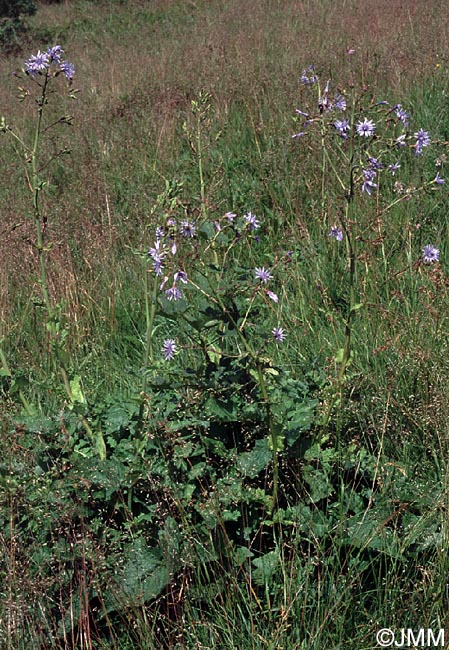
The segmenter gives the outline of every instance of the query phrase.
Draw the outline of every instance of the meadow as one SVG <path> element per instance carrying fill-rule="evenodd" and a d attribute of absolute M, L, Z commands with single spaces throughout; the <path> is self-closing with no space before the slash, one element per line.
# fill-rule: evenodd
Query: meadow
<path fill-rule="evenodd" d="M 449 233 L 446 171 L 449 140 L 449 5 L 441 0 L 337 0 L 99 0 L 40 1 L 19 49 L 1 57 L 0 186 L 0 646 L 8 649 L 203 649 L 368 650 L 400 643 L 402 630 L 409 630 L 416 645 L 429 648 L 419 630 L 430 631 L 444 648 L 449 606 L 448 516 L 449 370 Z"/>

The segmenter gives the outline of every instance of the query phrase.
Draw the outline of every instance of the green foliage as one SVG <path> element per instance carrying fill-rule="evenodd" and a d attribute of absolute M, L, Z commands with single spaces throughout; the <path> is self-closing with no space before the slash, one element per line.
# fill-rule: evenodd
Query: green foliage
<path fill-rule="evenodd" d="M 49 127 L 67 128 L 49 94 L 40 164 L 42 213 L 46 218 L 44 255 L 48 268 L 48 310 L 38 293 L 46 286 L 36 265 L 29 271 L 22 262 L 5 277 L 8 302 L 0 334 L 0 584 L 0 644 L 10 650 L 36 648 L 293 648 L 373 648 L 378 627 L 442 626 L 447 616 L 447 340 L 448 318 L 446 192 L 434 184 L 435 168 L 430 150 L 417 162 L 412 150 L 401 152 L 401 172 L 382 181 L 379 197 L 360 194 L 362 173 L 368 154 L 386 157 L 397 151 L 383 136 L 400 126 L 387 108 L 377 107 L 367 91 L 360 99 L 351 73 L 358 112 L 386 120 L 376 139 L 359 141 L 353 159 L 332 124 L 337 112 L 319 113 L 315 88 L 296 92 L 296 71 L 281 72 L 282 47 L 276 51 L 276 69 L 265 59 L 249 82 L 241 65 L 232 80 L 221 73 L 230 50 L 244 57 L 240 10 L 222 48 L 208 31 L 233 13 L 218 1 L 158 8 L 130 2 L 123 12 L 118 3 L 76 3 L 76 20 L 54 7 L 52 32 L 90 52 L 79 56 L 85 90 L 70 139 L 78 155 L 53 162 L 61 150 Z M 413 121 L 407 136 L 411 145 L 415 129 L 432 127 L 432 140 L 447 140 L 446 82 L 438 75 L 410 95 Z M 190 53 L 207 37 L 207 68 L 217 67 L 220 89 L 204 72 L 192 83 L 189 69 L 164 64 L 164 74 L 148 76 L 141 54 L 163 61 L 167 41 L 175 53 L 186 32 L 199 24 Z M 253 8 L 245 34 L 258 34 L 254 58 L 290 10 L 288 2 L 279 13 Z M 123 87 L 120 68 L 104 65 L 99 82 L 92 62 L 97 45 L 103 56 L 129 46 L 139 32 L 139 56 L 129 56 Z M 291 140 L 290 111 L 308 102 L 319 139 Z M 21 202 L 18 175 L 1 189 L 18 214 L 30 214 L 27 202 Z M 15 218 L 31 266 L 40 249 L 19 217 Z M 431 241 L 441 249 L 440 264 L 422 264 L 422 247 Z M 157 275 L 148 249 L 162 245 L 164 271 Z M 327 237 L 331 226 L 347 229 L 343 243 Z M 165 360 L 162 347 L 167 338 L 176 342 L 174 357 Z M 327 3 L 310 3 L 310 13 L 322 6 L 326 22 L 333 19 Z M 243 216 L 252 210 L 262 225 L 253 231 Z M 30 134 L 30 111 L 25 100 L 23 135 Z M 262 266 L 274 276 L 266 284 L 254 275 Z M 341 181 L 352 177 L 356 191 L 350 199 Z M 178 301 L 164 292 L 175 284 L 183 293 Z M 194 238 L 182 235 L 184 221 L 196 227 Z M 288 337 L 275 341 L 271 328 L 282 326 Z M 13 148 L 1 151 L 6 176 Z M 9 113 L 21 125 L 20 109 Z"/>
<path fill-rule="evenodd" d="M 32 0 L 0 0 L 0 46 L 5 48 L 17 46 L 20 36 L 25 29 L 26 23 L 26 17 L 34 14 L 37 10 L 36 3 Z"/>

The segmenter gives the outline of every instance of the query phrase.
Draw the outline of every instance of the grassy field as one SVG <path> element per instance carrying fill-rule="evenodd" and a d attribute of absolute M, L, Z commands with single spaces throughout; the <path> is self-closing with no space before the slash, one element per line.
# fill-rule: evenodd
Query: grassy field
<path fill-rule="evenodd" d="M 0 59 L 2 88 L 0 270 L 0 504 L 0 645 L 9 650 L 59 648 L 371 649 L 381 647 L 380 628 L 391 628 L 399 645 L 401 629 L 442 631 L 448 626 L 448 375 L 449 287 L 446 161 L 449 136 L 449 5 L 444 1 L 284 0 L 66 1 L 39 5 L 21 50 Z M 33 53 L 60 44 L 76 71 L 71 85 L 62 74 L 14 74 Z"/>

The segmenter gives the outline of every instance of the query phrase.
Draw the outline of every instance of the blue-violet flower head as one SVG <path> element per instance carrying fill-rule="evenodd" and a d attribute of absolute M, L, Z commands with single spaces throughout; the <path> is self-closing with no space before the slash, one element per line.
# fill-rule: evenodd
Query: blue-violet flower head
<path fill-rule="evenodd" d="M 166 361 L 168 361 L 172 360 L 177 350 L 177 346 L 175 340 L 173 339 L 167 339 L 163 342 L 162 349 L 162 353 Z"/>
<path fill-rule="evenodd" d="M 260 227 L 260 223 L 254 214 L 250 212 L 249 212 L 242 216 L 251 230 L 256 230 Z"/>
<path fill-rule="evenodd" d="M 286 337 L 286 334 L 284 329 L 280 327 L 276 327 L 272 329 L 272 334 L 274 338 L 277 342 L 284 342 Z"/>
<path fill-rule="evenodd" d="M 423 259 L 424 263 L 426 263 L 431 264 L 436 262 L 439 261 L 439 257 L 440 253 L 439 249 L 433 246 L 433 245 L 427 244 L 423 249 Z"/>
<path fill-rule="evenodd" d="M 255 270 L 255 275 L 258 280 L 264 283 L 266 283 L 270 280 L 272 279 L 272 275 L 269 270 L 264 268 L 265 267 L 257 267 Z"/>
<path fill-rule="evenodd" d="M 343 233 L 342 229 L 336 226 L 333 226 L 328 234 L 328 237 L 334 239 L 339 242 L 343 240 Z"/>
<path fill-rule="evenodd" d="M 356 127 L 357 135 L 365 137 L 370 137 L 374 135 L 375 131 L 375 125 L 373 121 L 366 118 L 362 121 L 357 123 Z"/>

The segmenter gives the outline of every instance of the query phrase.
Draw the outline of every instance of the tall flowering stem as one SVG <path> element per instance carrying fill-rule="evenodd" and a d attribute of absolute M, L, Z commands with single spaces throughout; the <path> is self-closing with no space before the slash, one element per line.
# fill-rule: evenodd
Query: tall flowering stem
<path fill-rule="evenodd" d="M 42 294 L 49 319 L 53 316 L 53 308 L 49 294 L 46 265 L 46 252 L 44 247 L 43 224 L 40 206 L 40 194 L 43 188 L 43 184 L 39 177 L 38 169 L 39 157 L 39 149 L 42 127 L 43 110 L 47 101 L 46 92 L 49 79 L 48 72 L 46 72 L 43 78 L 41 97 L 37 100 L 38 110 L 33 145 L 31 153 L 31 169 L 30 188 L 33 195 L 33 208 L 34 220 L 36 231 L 36 245 L 39 262 L 40 274 L 40 282 Z"/>
<path fill-rule="evenodd" d="M 321 219 L 336 246 L 346 246 L 346 286 L 348 293 L 347 305 L 342 314 L 344 342 L 335 357 L 336 375 L 331 384 L 331 394 L 324 418 L 326 428 L 339 398 L 341 415 L 347 370 L 351 362 L 354 334 L 355 314 L 363 306 L 358 297 L 363 295 L 363 286 L 357 278 L 363 271 L 359 261 L 362 253 L 364 261 L 376 258 L 376 247 L 380 242 L 385 276 L 384 286 L 388 284 L 388 256 L 385 247 L 386 235 L 385 214 L 404 201 L 415 200 L 422 191 L 436 191 L 446 183 L 439 170 L 434 177 L 415 186 L 410 183 L 408 187 L 397 180 L 402 164 L 400 159 L 406 158 L 406 168 L 411 160 L 424 155 L 432 142 L 429 132 L 421 128 L 409 129 L 410 117 L 401 104 L 392 105 L 385 100 L 377 101 L 364 90 L 359 96 L 351 89 L 352 105 L 350 112 L 343 91 L 334 90 L 330 80 L 322 87 L 312 65 L 302 72 L 300 83 L 307 87 L 317 85 L 318 104 L 315 93 L 296 113 L 295 121 L 301 123 L 292 137 L 301 142 L 304 137 L 309 141 L 315 137 L 321 148 Z M 326 194 L 329 175 L 333 175 L 342 200 L 333 224 L 327 224 L 330 211 L 338 204 L 335 200 L 330 203 Z M 438 261 L 439 248 L 429 243 L 423 250 L 422 262 L 416 263 L 432 264 Z M 369 252 L 366 248 L 370 243 L 374 244 Z"/>
<path fill-rule="evenodd" d="M 48 283 L 46 255 L 50 247 L 45 241 L 45 232 L 46 218 L 41 209 L 41 193 L 46 185 L 40 175 L 40 169 L 44 167 L 40 158 L 42 133 L 60 124 L 71 124 L 71 117 L 66 115 L 43 127 L 44 108 L 48 105 L 49 86 L 58 77 L 62 75 L 66 80 L 70 89 L 75 70 L 73 64 L 62 59 L 63 51 L 58 44 L 44 52 L 38 51 L 36 55 L 32 55 L 25 63 L 22 75 L 40 89 L 36 99 L 37 115 L 31 146 L 11 127 L 7 124 L 5 117 L 1 118 L 0 131 L 8 134 L 21 146 L 31 170 L 26 169 L 26 175 L 30 191 L 32 195 L 33 214 L 36 236 L 35 247 L 37 251 L 39 266 L 39 282 L 47 318 L 46 329 L 50 337 L 50 342 L 63 383 L 64 389 L 71 404 L 71 408 L 84 403 L 84 397 L 79 387 L 79 377 L 69 380 L 64 356 L 65 333 L 60 322 L 60 305 L 54 303 L 51 298 Z M 106 454 L 105 445 L 101 432 L 94 433 L 83 413 L 78 413 L 79 419 L 86 432 L 93 442 L 100 457 L 104 458 Z M 29 97 L 31 92 L 20 86 L 22 102 Z M 32 410 L 25 398 L 21 393 L 22 401 L 27 412 L 31 414 Z M 74 99 L 76 90 L 69 90 L 70 97 Z M 2 352 L 2 366 L 8 369 Z M 57 156 L 68 153 L 67 149 L 62 149 Z"/>

